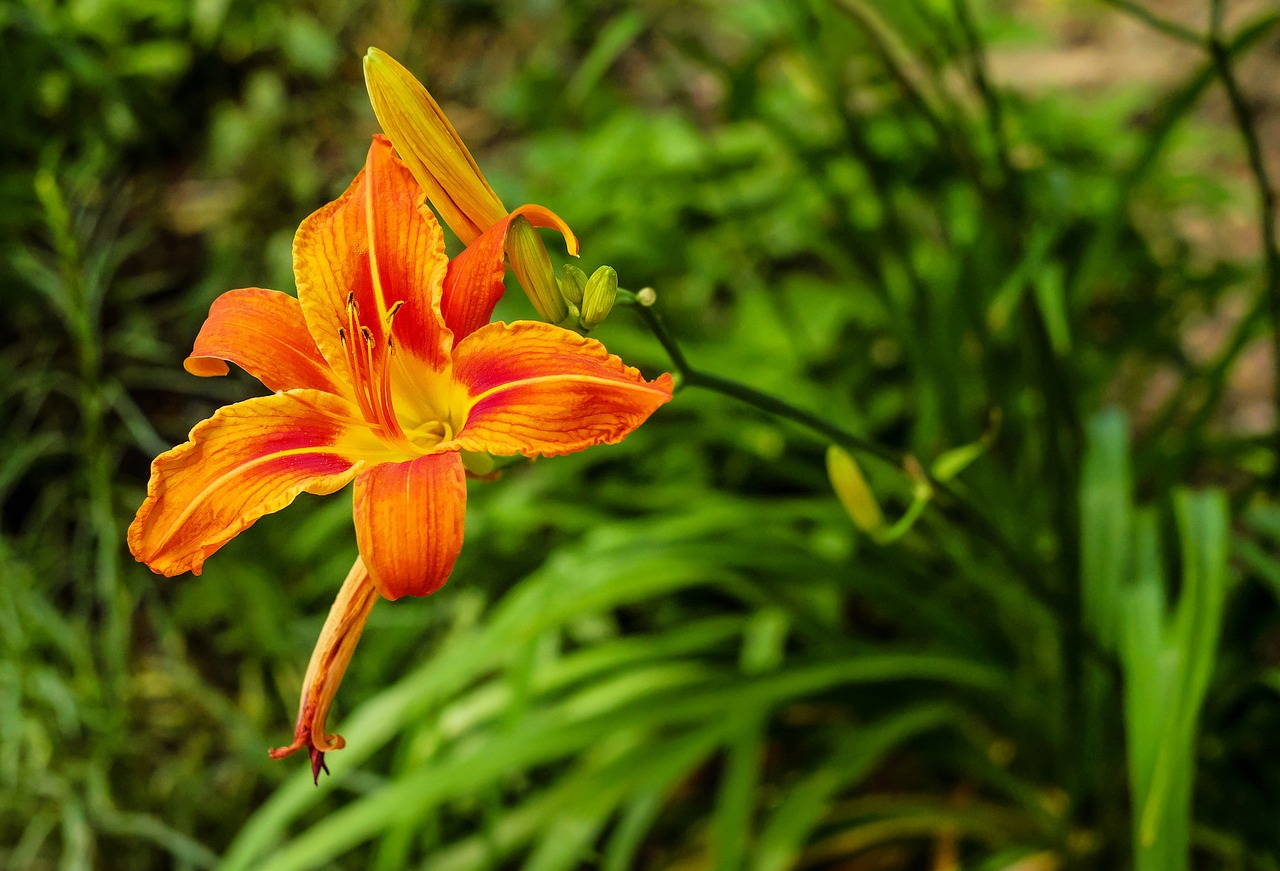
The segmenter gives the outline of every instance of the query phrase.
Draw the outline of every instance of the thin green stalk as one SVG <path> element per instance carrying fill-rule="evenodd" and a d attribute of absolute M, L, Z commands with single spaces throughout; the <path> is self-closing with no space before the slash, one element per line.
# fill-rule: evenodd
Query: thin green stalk
<path fill-rule="evenodd" d="M 1224 15 L 1224 8 L 1220 0 L 1211 0 L 1210 13 L 1210 37 L 1211 41 L 1216 40 L 1221 33 L 1223 25 Z"/>
<path fill-rule="evenodd" d="M 739 382 L 694 368 L 688 361 L 679 345 L 666 328 L 661 316 L 650 306 L 634 306 L 650 330 L 667 352 L 684 385 L 702 387 L 737 399 L 769 413 L 801 424 L 823 435 L 840 446 L 853 451 L 872 455 L 900 469 L 904 456 L 887 448 L 848 432 L 813 414 Z"/>
<path fill-rule="evenodd" d="M 1207 368 L 1190 375 L 1187 386 L 1172 395 L 1157 412 L 1150 428 L 1152 433 L 1188 434 L 1178 453 L 1175 467 L 1165 474 L 1166 480 L 1179 478 L 1187 457 L 1196 456 L 1203 446 L 1203 426 L 1216 408 L 1226 385 L 1226 375 L 1239 354 L 1253 337 L 1257 317 L 1272 301 L 1260 295 L 1240 321 L 1217 357 Z M 1119 187 L 1121 191 L 1131 190 L 1152 168 L 1169 138 L 1170 130 L 1185 116 L 1216 76 L 1216 62 L 1208 58 L 1166 103 L 1167 108 L 1157 115 L 1158 120 L 1140 156 L 1129 169 Z M 1225 49 L 1229 60 L 1251 49 L 1280 25 L 1280 13 L 1266 13 L 1246 24 L 1236 32 Z M 1178 423 L 1178 415 L 1193 385 L 1190 378 L 1207 385 L 1189 420 Z M 1114 236 L 1114 229 L 1124 212 L 1124 200 L 1117 196 L 1106 231 Z M 1096 274 L 1097 269 L 1081 269 L 1075 281 L 1079 284 L 1087 283 L 1086 275 Z M 1140 459 L 1149 467 L 1156 452 L 1149 452 Z M 1104 253 L 1090 258 L 1096 263 L 1105 263 L 1108 256 Z"/>
<path fill-rule="evenodd" d="M 1280 407 L 1280 251 L 1277 247 L 1276 194 L 1268 176 L 1254 118 L 1234 73 L 1233 58 L 1255 44 L 1280 22 L 1280 15 L 1270 14 L 1259 17 L 1243 27 L 1228 41 L 1221 34 L 1223 9 L 1221 0 L 1211 0 L 1209 37 L 1205 39 L 1180 26 L 1160 19 L 1142 7 L 1127 0 L 1103 0 L 1143 20 L 1154 28 L 1185 42 L 1191 42 L 1208 53 L 1210 61 L 1195 77 L 1178 104 L 1188 106 L 1208 82 L 1208 74 L 1215 74 L 1222 79 L 1234 117 L 1245 144 L 1249 163 L 1259 195 L 1259 223 L 1264 256 L 1264 287 L 1251 310 L 1240 322 L 1217 359 L 1202 376 L 1208 383 L 1207 392 L 1189 423 L 1178 429 L 1188 434 L 1178 455 L 1178 466 L 1200 447 L 1203 427 L 1216 407 L 1224 389 L 1229 369 L 1254 333 L 1254 320 L 1265 307 L 1271 316 L 1277 403 Z M 1176 395 L 1161 409 L 1152 428 L 1156 432 L 1169 431 L 1180 405 Z M 1154 163 L 1156 148 L 1149 147 L 1130 174 L 1129 186 Z M 1280 427 L 1272 438 L 1277 461 L 1272 471 L 1272 485 L 1280 481 Z M 1158 135 L 1151 140 L 1162 144 L 1166 136 Z"/>
<path fill-rule="evenodd" d="M 119 581 L 119 536 L 113 511 L 110 461 L 106 443 L 106 404 L 104 394 L 99 316 L 101 291 L 91 283 L 102 279 L 90 272 L 69 205 L 52 166 L 41 167 L 34 179 L 35 193 L 44 210 L 45 225 L 51 239 L 63 288 L 62 309 L 69 338 L 75 346 L 78 379 L 75 396 L 81 416 L 79 439 L 88 509 L 86 525 L 95 544 L 94 571 L 101 605 L 105 610 L 105 631 L 100 634 L 104 654 L 102 662 L 113 697 L 124 698 L 127 675 L 128 623 L 132 609 L 128 594 Z"/>
<path fill-rule="evenodd" d="M 854 253 L 865 273 L 871 277 L 869 285 L 903 338 L 907 354 L 915 367 L 923 369 L 929 366 L 929 358 L 923 353 L 921 336 L 930 336 L 933 320 L 927 290 L 912 257 L 904 222 L 887 181 L 892 173 L 885 171 L 885 162 L 874 153 L 864 135 L 866 124 L 838 95 L 844 93 L 830 64 L 816 62 L 815 66 L 825 77 L 829 104 L 845 133 L 845 141 L 864 168 L 883 215 L 882 227 L 874 245 L 867 245 L 864 232 L 853 226 L 847 202 L 841 199 L 834 186 L 817 185 L 830 205 L 839 225 L 834 229 L 846 240 L 845 250 Z M 814 178 L 821 178 L 828 171 L 823 163 L 814 159 L 788 123 L 770 113 L 764 117 L 773 133 L 808 165 Z M 910 301 L 904 308 L 887 289 L 886 266 L 890 260 L 899 266 L 910 290 Z M 935 366 L 933 376 L 944 383 L 955 374 L 948 370 L 938 371 Z M 959 414 L 953 403 L 945 410 L 949 422 L 954 423 Z M 954 399 L 958 390 L 941 390 L 942 397 Z M 879 257 L 863 254 L 867 249 L 879 252 Z"/>
<path fill-rule="evenodd" d="M 909 72 L 912 59 L 910 51 L 879 14 L 874 5 L 863 0 L 835 0 L 834 5 L 856 23 L 866 35 L 869 44 L 908 101 L 917 108 L 934 133 L 941 147 L 951 152 L 980 189 L 984 188 L 982 176 L 978 163 L 946 116 L 944 106 L 948 101 L 945 89 L 935 82 L 927 89 L 925 83 L 916 81 Z"/>
<path fill-rule="evenodd" d="M 1204 38 L 1196 32 L 1176 22 L 1161 17 L 1152 12 L 1144 6 L 1132 0 L 1102 0 L 1107 3 L 1141 20 L 1152 28 L 1180 41 L 1202 48 L 1206 45 Z"/>
<path fill-rule="evenodd" d="M 1280 408 L 1280 250 L 1277 246 L 1276 194 L 1268 175 L 1254 116 L 1242 92 L 1231 61 L 1228 46 L 1221 37 L 1222 0 L 1212 0 L 1211 31 L 1207 47 L 1227 95 L 1237 127 L 1244 141 L 1250 167 L 1258 194 L 1259 224 L 1264 265 L 1264 278 L 1262 297 L 1269 309 L 1272 322 L 1274 385 L 1276 406 Z M 1272 470 L 1272 483 L 1280 483 L 1280 425 L 1276 429 L 1276 460 Z"/>
<path fill-rule="evenodd" d="M 742 383 L 697 369 L 691 365 L 679 344 L 667 329 L 660 315 L 653 307 L 637 304 L 634 308 L 670 357 L 683 385 L 702 387 L 739 400 L 766 412 L 805 426 L 848 450 L 872 456 L 896 468 L 921 477 L 984 539 L 995 549 L 1042 603 L 1052 609 L 1060 609 L 1063 604 L 1061 595 L 1044 584 L 1041 570 L 1025 557 L 987 516 L 949 486 L 935 478 L 908 454 L 899 452 L 849 432 L 812 413 Z"/>
<path fill-rule="evenodd" d="M 1207 89 L 1216 76 L 1212 61 L 1206 58 L 1177 90 L 1164 99 L 1154 114 L 1154 121 L 1147 132 L 1141 152 L 1119 179 L 1112 193 L 1106 216 L 1094 230 L 1068 292 L 1068 298 L 1074 298 L 1109 270 L 1117 249 L 1119 232 L 1129 213 L 1128 194 L 1150 174 L 1169 142 L 1173 131 Z M 1230 42 L 1228 53 L 1233 57 L 1251 49 L 1280 24 L 1280 13 L 1267 13 L 1256 18 L 1239 29 Z M 1180 397 L 1176 397 L 1165 406 L 1150 429 L 1154 432 L 1168 431 Z"/>
<path fill-rule="evenodd" d="M 1062 632 L 1061 662 L 1065 678 L 1065 719 L 1076 736 L 1087 734 L 1091 726 L 1086 695 L 1087 660 L 1095 651 L 1097 638 L 1083 623 L 1082 587 L 1074 579 L 1080 578 L 1079 493 L 1083 432 L 1076 405 L 1079 392 L 1075 388 L 1067 360 L 1055 354 L 1043 310 L 1029 297 L 1023 300 L 1022 311 L 1035 378 L 1044 402 L 1043 418 L 1048 458 L 1044 472 L 1046 486 L 1054 498 L 1050 508 L 1060 546 L 1053 564 L 1063 581 L 1058 601 Z M 1064 767 L 1062 777 L 1073 804 L 1087 814 L 1089 760 L 1064 752 L 1059 760 Z"/>
<path fill-rule="evenodd" d="M 965 40 L 973 83 L 986 108 L 986 118 L 997 161 L 1003 174 L 1006 186 L 1011 185 L 1016 177 L 1016 171 L 1009 156 L 1009 145 L 1004 123 L 1003 106 L 990 80 L 985 48 L 970 7 L 968 0 L 952 0 L 953 11 Z"/>
<path fill-rule="evenodd" d="M 1227 376 L 1239 356 L 1248 345 L 1259 327 L 1258 316 L 1270 304 L 1267 299 L 1260 297 L 1239 321 L 1217 357 L 1200 376 L 1207 382 L 1204 396 L 1189 419 L 1175 426 L 1176 413 L 1179 407 L 1176 396 L 1171 399 L 1156 418 L 1152 429 L 1156 432 L 1177 434 L 1177 441 L 1181 446 L 1176 455 L 1171 477 L 1181 478 L 1186 461 L 1201 453 L 1204 440 L 1205 428 L 1228 384 Z"/>

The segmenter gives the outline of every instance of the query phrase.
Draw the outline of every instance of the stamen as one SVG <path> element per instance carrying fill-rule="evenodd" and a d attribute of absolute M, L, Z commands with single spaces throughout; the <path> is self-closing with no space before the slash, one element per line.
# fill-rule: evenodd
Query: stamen
<path fill-rule="evenodd" d="M 391 392 L 390 375 L 390 354 L 394 352 L 394 347 L 391 343 L 391 337 L 388 335 L 388 355 L 383 358 L 383 364 L 380 368 L 378 389 L 380 405 L 385 411 L 389 424 L 388 429 L 400 440 L 407 443 L 407 438 L 404 433 L 395 414 Z"/>
<path fill-rule="evenodd" d="M 368 423 L 381 431 L 382 437 L 390 442 L 412 447 L 395 413 L 392 399 L 390 376 L 390 359 L 396 352 L 391 326 L 394 316 L 404 305 L 404 300 L 395 301 L 384 317 L 386 340 L 385 350 L 370 327 L 360 323 L 360 309 L 355 292 L 350 291 L 346 300 L 347 326 L 339 329 L 339 337 L 345 349 L 353 380 L 356 397 L 362 413 Z M 348 336 L 354 336 L 357 332 L 363 340 L 363 348 L 348 340 Z"/>
<path fill-rule="evenodd" d="M 389 354 L 395 355 L 395 344 L 392 335 L 392 322 L 395 316 L 398 312 L 405 304 L 406 300 L 397 300 L 390 308 L 385 316 L 385 320 L 387 336 L 387 345 Z"/>
<path fill-rule="evenodd" d="M 348 341 L 348 337 L 359 331 L 363 332 L 368 329 L 359 324 L 359 307 L 353 290 L 348 295 L 346 302 L 347 328 L 339 328 L 339 337 L 344 347 L 352 377 L 354 391 L 358 404 L 365 419 L 370 423 L 376 424 L 380 422 L 369 387 L 370 371 L 368 356 L 359 353 L 353 343 Z"/>

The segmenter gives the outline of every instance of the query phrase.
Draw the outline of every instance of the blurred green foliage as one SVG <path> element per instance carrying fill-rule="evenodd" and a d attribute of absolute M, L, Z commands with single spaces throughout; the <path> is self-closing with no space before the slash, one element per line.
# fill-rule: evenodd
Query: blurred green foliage
<path fill-rule="evenodd" d="M 13 868 L 672 868 L 1277 869 L 1280 543 L 1275 412 L 1252 429 L 1232 417 L 1240 362 L 1268 343 L 1276 278 L 1257 246 L 1228 250 L 1194 234 L 1181 215 L 1215 224 L 1255 218 L 1256 178 L 1217 170 L 1242 164 L 1239 130 L 1194 114 L 1235 63 L 1274 45 L 1280 13 L 1265 11 L 1205 50 L 1171 89 L 1120 81 L 1100 93 L 1014 91 L 991 81 L 990 52 L 1052 41 L 1051 24 L 969 0 L 660 2 L 251 3 L 240 0 L 33 0 L 1 7 L 0 294 L 0 864 Z M 339 697 L 335 726 L 350 742 L 316 789 L 305 766 L 267 762 L 265 748 L 285 742 L 311 643 L 355 549 L 347 500 L 306 498 L 227 545 L 198 578 L 160 579 L 129 559 L 123 533 L 144 492 L 149 461 L 217 407 L 260 390 L 249 378 L 191 379 L 179 365 L 215 295 L 234 286 L 292 287 L 288 249 L 298 221 L 346 187 L 374 131 L 358 59 L 371 43 L 402 59 L 434 91 L 507 203 L 546 202 L 584 239 L 583 267 L 615 266 L 625 287 L 654 286 L 662 318 L 700 371 L 734 376 L 918 461 L 950 482 L 904 536 L 880 545 L 859 534 L 829 489 L 825 439 L 692 383 L 623 445 L 511 468 L 499 482 L 471 487 L 466 546 L 449 585 L 429 599 L 376 607 Z M 642 320 L 622 306 L 594 334 L 649 373 L 671 365 Z M 890 521 L 910 509 L 913 482 L 900 467 L 859 457 Z M 1207 323 L 1225 336 L 1205 354 L 1187 339 Z M 1126 12 L 1101 6 L 1079 13 L 1095 21 Z M 499 316 L 531 316 L 514 295 Z"/>

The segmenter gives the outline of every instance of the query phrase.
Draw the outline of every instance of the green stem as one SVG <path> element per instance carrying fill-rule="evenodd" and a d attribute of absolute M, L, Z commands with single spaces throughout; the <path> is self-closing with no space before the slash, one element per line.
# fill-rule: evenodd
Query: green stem
<path fill-rule="evenodd" d="M 844 448 L 872 455 L 887 463 L 900 468 L 905 458 L 889 449 L 848 432 L 811 413 L 796 407 L 776 397 L 762 392 L 741 383 L 707 372 L 686 369 L 682 373 L 685 384 L 705 388 L 737 399 L 771 414 L 797 422 L 822 435 Z"/>
<path fill-rule="evenodd" d="M 1173 38 L 1200 48 L 1204 47 L 1205 42 L 1203 37 L 1196 32 L 1176 22 L 1160 17 L 1139 3 L 1132 0 L 1103 0 L 1108 4 L 1116 7 L 1141 20 L 1149 26 Z"/>
<path fill-rule="evenodd" d="M 1229 42 L 1222 35 L 1224 8 L 1222 0 L 1211 0 L 1209 33 L 1207 37 L 1158 16 L 1132 0 L 1103 0 L 1142 20 L 1152 27 L 1174 38 L 1205 50 L 1218 77 L 1222 81 L 1236 125 L 1244 142 L 1248 162 L 1258 196 L 1258 218 L 1263 256 L 1264 280 L 1257 308 L 1267 306 L 1272 324 L 1272 354 L 1276 406 L 1280 408 L 1280 245 L 1277 241 L 1276 192 L 1269 178 L 1255 119 L 1241 88 L 1232 63 L 1233 53 L 1250 37 L 1273 22 L 1266 17 L 1243 29 L 1235 39 Z M 1273 485 L 1280 485 L 1280 426 L 1276 426 L 1273 440 L 1276 459 L 1270 475 Z M 1234 352 L 1223 357 L 1223 372 L 1234 356 Z M 1214 403 L 1208 402 L 1200 409 L 1206 416 Z M 1215 402 L 1221 385 L 1216 383 L 1211 397 Z M 1247 323 L 1242 325 L 1239 335 L 1245 335 Z"/>
<path fill-rule="evenodd" d="M 1003 105 L 990 80 L 986 50 L 971 9 L 967 0 L 952 0 L 954 15 L 963 35 L 970 61 L 970 70 L 974 85 L 987 110 L 985 115 L 996 158 L 1001 170 L 1005 186 L 1011 188 L 1016 181 L 1017 172 L 1010 158 L 1010 149 L 1004 123 Z"/>
<path fill-rule="evenodd" d="M 979 163 L 946 112 L 957 109 L 940 81 L 928 81 L 924 76 L 914 76 L 908 71 L 913 68 L 915 59 L 910 49 L 885 21 L 874 3 L 863 0 L 835 0 L 835 7 L 855 22 L 866 36 L 869 45 L 906 99 L 918 110 L 933 132 L 940 147 L 950 152 L 983 194 L 988 192 Z"/>
<path fill-rule="evenodd" d="M 1264 279 L 1262 297 L 1269 309 L 1272 322 L 1274 389 L 1276 393 L 1276 406 L 1280 408 L 1280 250 L 1277 246 L 1276 195 L 1269 178 L 1254 117 L 1237 79 L 1227 45 L 1221 37 L 1222 0 L 1212 0 L 1212 29 L 1208 44 L 1209 52 L 1227 95 L 1237 127 L 1245 144 L 1248 160 L 1258 194 L 1259 224 L 1264 265 Z M 1280 484 L 1280 426 L 1276 426 L 1276 461 L 1272 471 L 1272 482 Z"/>
<path fill-rule="evenodd" d="M 872 455 L 899 469 L 906 457 L 887 448 L 848 432 L 811 413 L 742 383 L 694 368 L 688 361 L 680 346 L 668 331 L 660 315 L 650 306 L 636 305 L 636 309 L 651 331 L 667 352 L 684 385 L 705 388 L 740 400 L 771 414 L 794 421 L 823 435 L 840 446 L 853 451 Z"/>
<path fill-rule="evenodd" d="M 736 381 L 697 369 L 691 365 L 679 344 L 667 329 L 660 315 L 653 307 L 638 304 L 633 307 L 668 354 L 684 385 L 700 387 L 732 397 L 773 415 L 799 423 L 851 451 L 871 455 L 901 471 L 913 466 L 911 473 L 920 476 L 984 539 L 990 543 L 1014 571 L 1023 578 L 1029 590 L 1048 608 L 1059 611 L 1063 604 L 1062 596 L 1044 584 L 1041 570 L 1024 556 L 1005 536 L 994 522 L 950 487 L 933 476 L 908 454 L 896 451 L 837 427 L 826 420 L 776 397 Z"/>

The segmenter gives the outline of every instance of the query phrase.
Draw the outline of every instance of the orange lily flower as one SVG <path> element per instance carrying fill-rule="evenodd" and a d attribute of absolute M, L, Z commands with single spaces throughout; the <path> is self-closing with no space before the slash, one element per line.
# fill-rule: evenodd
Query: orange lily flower
<path fill-rule="evenodd" d="M 383 51 L 370 47 L 363 62 L 366 85 L 376 117 L 398 153 L 418 181 L 439 216 L 466 246 L 509 214 L 489 184 L 468 149 L 428 90 L 402 65 Z M 528 226 L 521 228 L 518 223 L 510 225 L 515 233 L 505 247 L 512 268 L 543 320 L 560 324 L 569 314 L 541 239 Z M 564 236 L 569 254 L 577 256 L 579 248 L 577 239 L 561 219 L 548 211 L 527 206 L 516 209 L 533 225 L 559 230 Z"/>
<path fill-rule="evenodd" d="M 325 733 L 327 711 L 375 600 L 429 595 L 446 582 L 462 545 L 466 495 L 463 453 L 559 455 L 622 439 L 672 396 L 669 373 L 649 382 L 596 341 L 543 322 L 488 323 L 503 288 L 502 239 L 516 214 L 552 220 L 545 209 L 531 206 L 500 218 L 453 261 L 446 259 L 441 228 L 423 202 L 424 194 L 385 138 L 375 136 L 365 166 L 342 197 L 307 217 L 296 234 L 293 251 L 297 296 L 256 288 L 228 291 L 216 300 L 184 366 L 196 376 L 224 375 L 231 361 L 259 379 L 273 394 L 226 406 L 191 431 L 189 441 L 155 458 L 146 498 L 129 529 L 128 542 L 135 557 L 166 576 L 200 571 L 205 559 L 263 515 L 282 509 L 300 493 L 330 494 L 354 479 L 354 517 L 359 555 L 330 612 L 307 671 L 293 743 L 270 752 L 276 759 L 307 747 L 317 778 L 326 752 L 344 746 L 342 737 Z"/>

